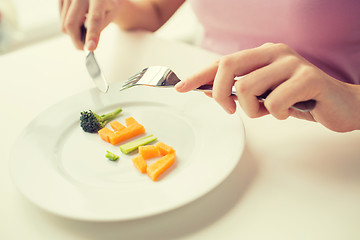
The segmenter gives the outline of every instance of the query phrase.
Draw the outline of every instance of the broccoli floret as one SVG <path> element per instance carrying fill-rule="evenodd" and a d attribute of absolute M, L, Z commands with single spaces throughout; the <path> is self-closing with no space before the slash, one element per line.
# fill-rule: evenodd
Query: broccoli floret
<path fill-rule="evenodd" d="M 94 133 L 96 133 L 101 129 L 108 123 L 115 118 L 122 112 L 122 108 L 119 108 L 114 111 L 103 115 L 99 115 L 95 113 L 90 110 L 81 112 L 80 121 L 80 125 L 85 132 Z"/>

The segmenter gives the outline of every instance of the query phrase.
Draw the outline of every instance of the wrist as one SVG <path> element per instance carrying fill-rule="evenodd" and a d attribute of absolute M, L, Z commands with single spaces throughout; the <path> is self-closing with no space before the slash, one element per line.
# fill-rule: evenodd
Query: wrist
<path fill-rule="evenodd" d="M 360 85 L 354 85 L 355 97 L 355 106 L 354 110 L 356 114 L 355 115 L 356 119 L 355 120 L 357 124 L 356 125 L 356 129 L 359 130 L 360 130 Z"/>

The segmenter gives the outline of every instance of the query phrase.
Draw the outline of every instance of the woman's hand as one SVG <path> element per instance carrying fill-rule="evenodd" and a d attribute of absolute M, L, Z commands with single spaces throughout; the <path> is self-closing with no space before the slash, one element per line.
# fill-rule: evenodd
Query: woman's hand
<path fill-rule="evenodd" d="M 85 47 L 90 51 L 95 50 L 98 44 L 101 32 L 118 14 L 122 0 L 59 0 L 60 16 L 61 17 L 62 31 L 70 36 L 76 48 L 83 50 L 84 44 L 81 39 L 80 27 L 86 22 L 87 32 L 85 42 Z"/>
<path fill-rule="evenodd" d="M 260 117 L 270 113 L 278 119 L 285 119 L 290 116 L 319 122 L 333 131 L 344 132 L 360 129 L 360 86 L 348 84 L 334 79 L 306 60 L 285 44 L 276 44 L 268 43 L 256 48 L 242 51 L 223 57 L 217 62 L 197 74 L 178 84 L 175 88 L 180 92 L 186 92 L 213 81 L 213 89 L 212 96 L 228 113 L 234 113 L 236 109 L 236 98 L 247 115 L 253 118 Z M 294 104 L 301 101 L 306 101 L 312 99 L 317 101 L 315 109 L 310 112 L 303 113 L 290 108 Z M 258 101 L 257 97 L 270 89 L 272 91 L 263 103 Z M 231 89 L 234 85 L 237 92 L 237 98 L 231 95 Z M 238 76 L 244 76 L 238 80 L 233 79 Z"/>
<path fill-rule="evenodd" d="M 94 51 L 98 44 L 101 31 L 112 21 L 124 30 L 138 30 L 155 31 L 161 27 L 186 0 L 139 0 L 135 1 L 123 0 L 59 0 L 60 13 L 63 32 L 70 35 L 75 45 L 78 49 L 83 49 L 84 44 L 81 39 L 80 27 L 86 22 L 87 32 L 85 43 L 85 47 L 90 51 Z"/>

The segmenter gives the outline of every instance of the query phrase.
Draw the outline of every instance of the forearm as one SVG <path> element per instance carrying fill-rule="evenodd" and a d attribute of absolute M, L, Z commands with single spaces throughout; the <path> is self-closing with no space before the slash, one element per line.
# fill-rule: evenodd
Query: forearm
<path fill-rule="evenodd" d="M 149 0 L 133 1 L 126 0 L 122 1 L 119 13 L 113 22 L 117 24 L 121 28 L 125 30 L 136 30 L 138 29 L 151 31 L 153 32 L 160 28 L 174 13 L 182 4 L 186 0 Z"/>
<path fill-rule="evenodd" d="M 354 121 L 355 129 L 360 130 L 360 85 L 353 85 L 354 99 L 354 108 L 353 108 L 355 113 L 355 117 Z"/>

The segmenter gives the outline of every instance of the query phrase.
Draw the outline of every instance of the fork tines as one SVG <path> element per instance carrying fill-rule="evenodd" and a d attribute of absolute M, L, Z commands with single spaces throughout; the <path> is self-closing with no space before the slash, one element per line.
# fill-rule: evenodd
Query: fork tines
<path fill-rule="evenodd" d="M 147 70 L 149 68 L 146 68 L 141 71 L 137 73 L 129 78 L 128 79 L 122 86 L 120 89 L 120 91 L 124 90 L 133 86 L 136 85 L 136 84 L 143 76 Z"/>

